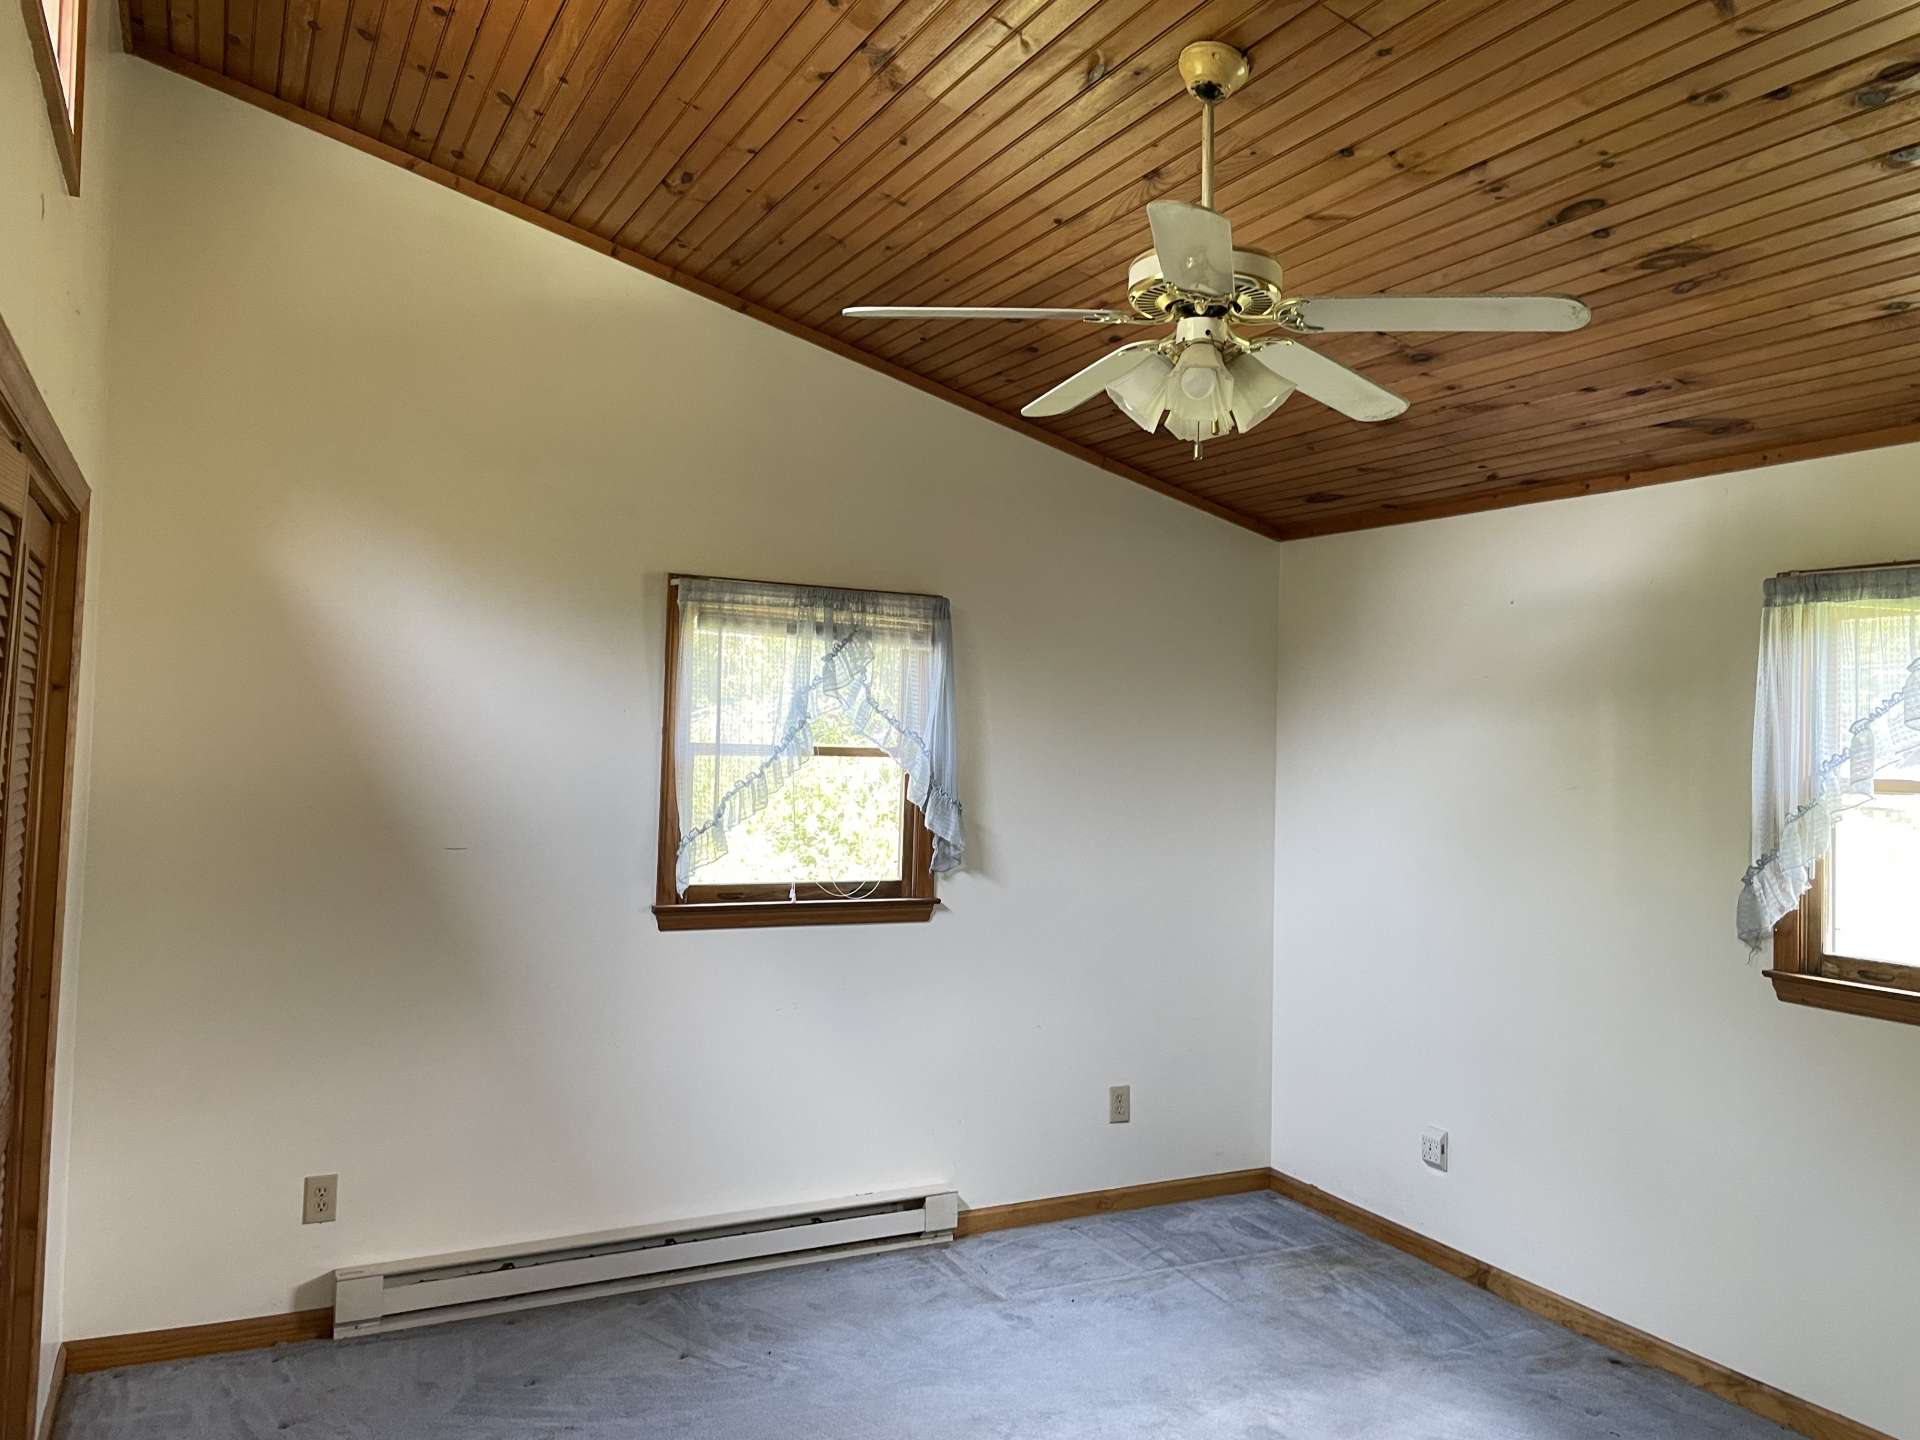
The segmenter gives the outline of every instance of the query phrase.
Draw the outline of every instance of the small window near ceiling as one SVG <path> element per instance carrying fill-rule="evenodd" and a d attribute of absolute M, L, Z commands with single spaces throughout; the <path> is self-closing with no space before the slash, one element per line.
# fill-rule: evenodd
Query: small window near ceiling
<path fill-rule="evenodd" d="M 1756 949 L 1771 930 L 1774 966 L 1767 972 L 1783 1001 L 1920 1024 L 1920 565 L 1886 565 L 1855 570 L 1789 572 L 1765 585 L 1754 735 L 1753 854 L 1741 897 L 1739 932 Z"/>
<path fill-rule="evenodd" d="M 676 575 L 669 587 L 659 862 L 655 913 L 663 930 L 928 919 L 936 904 L 935 875 L 959 867 L 961 807 L 955 794 L 951 625 L 948 601 L 934 596 Z"/>
<path fill-rule="evenodd" d="M 80 179 L 80 143 L 87 0 L 26 0 L 25 13 L 37 67 L 40 73 L 54 142 L 69 192 L 78 195 Z"/>

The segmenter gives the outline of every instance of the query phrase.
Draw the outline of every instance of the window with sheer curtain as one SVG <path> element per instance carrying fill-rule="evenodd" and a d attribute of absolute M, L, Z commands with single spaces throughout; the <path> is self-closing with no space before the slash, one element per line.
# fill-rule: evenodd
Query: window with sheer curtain
<path fill-rule="evenodd" d="M 1754 727 L 1752 856 L 1739 901 L 1738 930 L 1751 948 L 1774 945 L 1774 967 L 1767 972 L 1784 1000 L 1920 1023 L 1920 731 L 1920 565 L 1781 575 L 1765 587 Z"/>
<path fill-rule="evenodd" d="M 670 586 L 658 892 L 654 910 L 664 928 L 924 920 L 936 904 L 934 876 L 959 868 L 964 849 L 956 775 L 951 618 L 948 600 L 934 596 L 677 575 Z"/>

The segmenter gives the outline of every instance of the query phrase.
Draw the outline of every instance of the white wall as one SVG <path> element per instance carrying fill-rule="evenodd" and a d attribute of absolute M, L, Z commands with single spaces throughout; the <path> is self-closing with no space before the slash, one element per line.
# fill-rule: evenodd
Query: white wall
<path fill-rule="evenodd" d="M 113 129 L 117 75 L 126 58 L 110 53 L 110 34 L 118 13 L 112 4 L 97 3 L 91 7 L 81 195 L 70 196 L 54 146 L 43 91 L 18 5 L 0 10 L 0 311 L 96 497 L 90 524 L 96 540 L 103 524 L 106 438 L 106 338 L 111 194 L 115 191 Z M 93 628 L 87 619 L 82 639 L 70 846 L 70 885 L 65 926 L 64 973 L 56 1040 L 54 1139 L 50 1163 L 40 1380 L 42 1406 L 51 1383 L 53 1355 L 64 1333 L 63 1303 L 68 1161 L 82 889 L 90 767 Z M 97 550 L 89 556 L 87 588 L 97 581 Z"/>
<path fill-rule="evenodd" d="M 0 12 L 0 310 L 90 482 L 104 445 L 106 286 L 113 76 L 120 58 L 107 53 L 116 7 L 105 2 L 92 7 L 87 106 L 83 136 L 82 195 L 70 197 L 54 144 L 43 91 L 19 6 Z"/>
<path fill-rule="evenodd" d="M 1264 1164 L 1269 1121 L 1275 550 L 1260 540 L 156 68 L 134 66 L 124 89 L 127 176 L 115 240 L 112 458 L 142 478 L 123 492 L 102 548 L 96 765 L 78 1065 L 67 1333 L 75 1337 L 281 1311 L 324 1302 L 337 1264 L 609 1226 L 944 1174 L 980 1204 Z M 950 908 L 926 926 L 659 935 L 651 917 L 665 574 L 672 569 L 938 591 L 954 600 L 971 870 L 943 887 Z M 299 1226 L 301 1176 L 340 1172 L 340 1221 Z M 1134 1123 L 1104 1124 L 1107 1084 L 1133 1084 Z"/>
<path fill-rule="evenodd" d="M 1920 1036 L 1906 1027 L 1780 1005 L 1731 929 L 1747 844 L 1749 739 L 1761 580 L 1780 571 L 1920 556 L 1920 446 L 1282 547 L 1273 1154 L 1276 1167 L 1697 1352 L 1896 1434 L 1920 1435 L 1920 1375 L 1910 1362 L 1920 1291 L 1898 1236 L 1920 1187 Z M 1451 1128 L 1452 1172 L 1422 1169 L 1417 1137 L 1429 1122 Z"/>

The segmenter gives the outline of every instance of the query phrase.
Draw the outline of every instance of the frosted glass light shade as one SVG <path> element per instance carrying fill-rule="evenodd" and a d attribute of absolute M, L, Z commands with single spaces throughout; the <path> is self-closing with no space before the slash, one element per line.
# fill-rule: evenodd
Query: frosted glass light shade
<path fill-rule="evenodd" d="M 1272 414 L 1293 392 L 1295 387 L 1249 355 L 1242 355 L 1229 364 L 1233 387 L 1231 407 L 1235 423 L 1240 433 L 1246 433 Z"/>
<path fill-rule="evenodd" d="M 1232 410 L 1235 380 L 1213 344 L 1190 344 L 1181 353 L 1165 388 L 1166 428 L 1170 433 L 1187 442 L 1204 442 L 1230 433 L 1233 427 Z"/>
<path fill-rule="evenodd" d="M 1171 362 L 1157 353 L 1133 368 L 1105 392 L 1123 413 L 1146 432 L 1151 433 L 1157 428 L 1166 408 L 1162 395 L 1174 367 Z"/>
<path fill-rule="evenodd" d="M 1244 434 L 1272 414 L 1294 392 L 1295 386 L 1249 356 L 1241 354 L 1228 361 L 1212 344 L 1193 344 L 1183 349 L 1176 362 L 1154 353 L 1107 388 L 1106 394 L 1127 417 L 1150 434 L 1164 423 L 1167 432 L 1189 442 L 1206 442 L 1238 430 Z"/>

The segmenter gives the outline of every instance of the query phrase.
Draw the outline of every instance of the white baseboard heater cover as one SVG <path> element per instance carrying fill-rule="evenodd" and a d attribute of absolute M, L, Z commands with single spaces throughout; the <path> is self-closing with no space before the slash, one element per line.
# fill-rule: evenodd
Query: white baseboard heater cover
<path fill-rule="evenodd" d="M 837 1258 L 949 1242 L 958 1219 L 958 1193 L 942 1184 L 578 1236 L 335 1270 L 334 1337 L 338 1339 Z"/>

